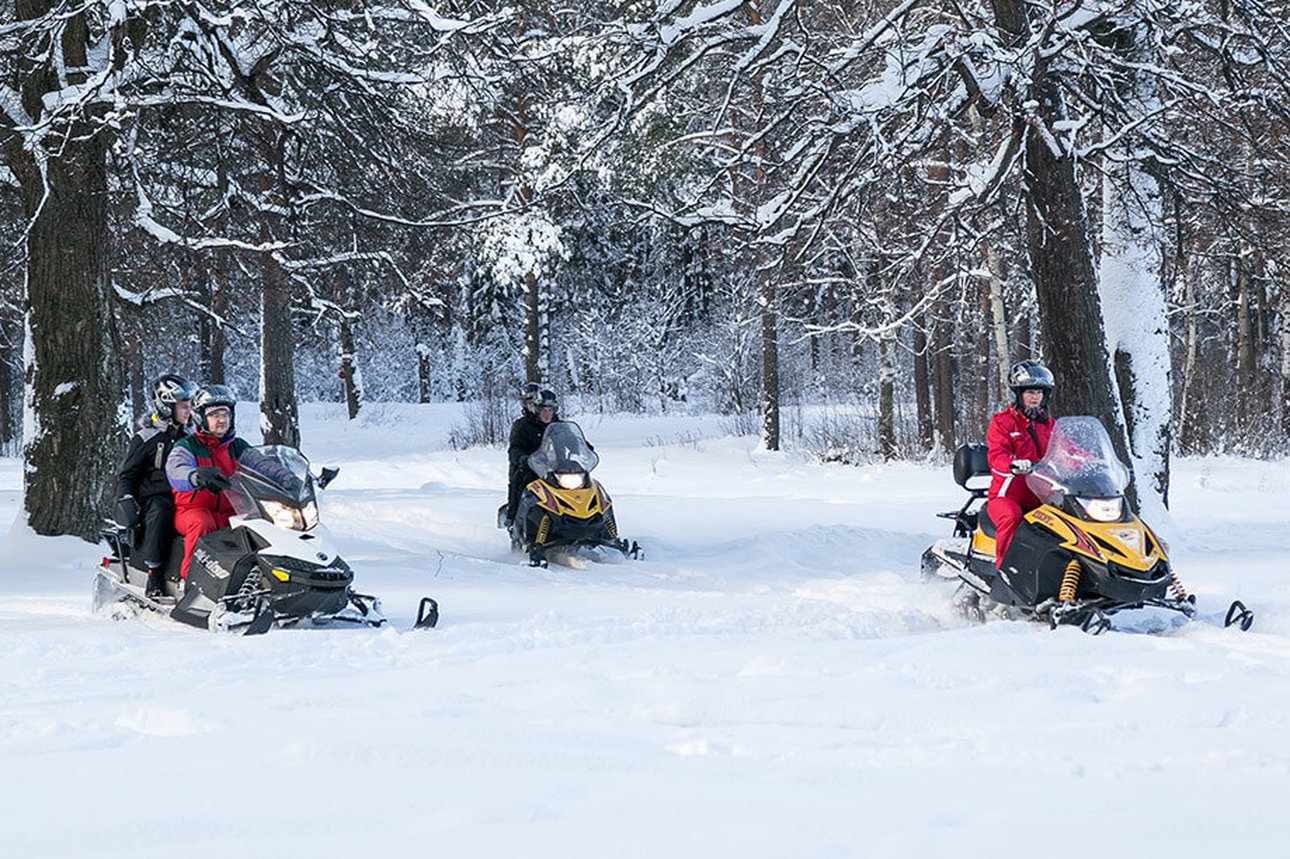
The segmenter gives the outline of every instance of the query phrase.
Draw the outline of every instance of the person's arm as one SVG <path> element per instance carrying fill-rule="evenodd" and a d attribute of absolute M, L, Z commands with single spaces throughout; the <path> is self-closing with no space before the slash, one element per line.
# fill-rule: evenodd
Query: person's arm
<path fill-rule="evenodd" d="M 191 492 L 196 491 L 199 487 L 192 483 L 191 479 L 198 466 L 194 455 L 185 445 L 175 444 L 172 449 L 166 463 L 166 473 L 167 479 L 173 491 L 177 493 Z"/>
<path fill-rule="evenodd" d="M 144 443 L 140 433 L 134 433 L 128 443 L 126 454 L 118 473 L 117 488 L 115 498 L 119 499 L 129 496 L 136 496 L 144 465 Z"/>
<path fill-rule="evenodd" d="M 508 460 L 512 470 L 520 468 L 524 463 L 529 451 L 525 450 L 525 432 L 524 421 L 521 419 L 514 422 L 511 429 L 508 446 Z"/>
<path fill-rule="evenodd" d="M 1013 441 L 1002 417 L 996 416 L 991 421 L 987 431 L 987 459 L 992 473 L 1004 476 L 1011 474 L 1009 467 L 1014 457 L 1015 450 Z"/>

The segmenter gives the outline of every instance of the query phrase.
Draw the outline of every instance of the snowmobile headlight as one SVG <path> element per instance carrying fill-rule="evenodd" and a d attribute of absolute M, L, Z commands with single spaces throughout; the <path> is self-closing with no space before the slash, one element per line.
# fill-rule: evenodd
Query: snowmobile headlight
<path fill-rule="evenodd" d="M 585 484 L 585 473 L 581 472 L 575 472 L 571 473 L 558 473 L 555 475 L 559 486 L 564 489 L 570 490 L 583 488 Z"/>
<path fill-rule="evenodd" d="M 276 501 L 266 500 L 261 502 L 266 516 L 278 527 L 290 530 L 304 531 L 312 529 L 318 524 L 318 515 L 316 504 L 312 501 L 308 502 L 303 508 L 297 508 Z"/>
<path fill-rule="evenodd" d="M 1123 497 L 1103 498 L 1092 498 L 1078 497 L 1078 502 L 1090 518 L 1096 521 L 1107 522 L 1119 520 L 1123 514 Z"/>

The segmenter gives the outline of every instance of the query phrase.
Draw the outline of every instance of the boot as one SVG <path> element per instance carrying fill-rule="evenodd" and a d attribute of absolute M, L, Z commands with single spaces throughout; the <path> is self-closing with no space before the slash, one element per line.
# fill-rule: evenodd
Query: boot
<path fill-rule="evenodd" d="M 150 598 L 159 598 L 165 596 L 164 574 L 161 568 L 157 567 L 149 568 L 147 582 L 145 590 L 145 595 Z"/>

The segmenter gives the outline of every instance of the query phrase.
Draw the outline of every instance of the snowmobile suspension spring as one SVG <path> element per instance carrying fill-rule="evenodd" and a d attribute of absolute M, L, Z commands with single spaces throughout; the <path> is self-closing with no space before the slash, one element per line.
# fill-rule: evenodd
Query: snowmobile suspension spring
<path fill-rule="evenodd" d="M 1065 568 L 1057 599 L 1062 602 L 1069 602 L 1075 599 L 1081 571 L 1080 562 L 1076 559 L 1071 559 Z"/>
<path fill-rule="evenodd" d="M 610 515 L 606 517 L 605 524 L 607 534 L 611 540 L 617 540 L 618 536 L 616 528 L 616 523 L 613 516 Z"/>
<path fill-rule="evenodd" d="M 550 515 L 543 515 L 534 542 L 540 545 L 544 544 L 549 534 L 551 523 Z"/>
<path fill-rule="evenodd" d="M 1188 599 L 1188 595 L 1184 587 L 1175 573 L 1170 579 L 1169 588 L 1175 600 L 1184 601 Z"/>

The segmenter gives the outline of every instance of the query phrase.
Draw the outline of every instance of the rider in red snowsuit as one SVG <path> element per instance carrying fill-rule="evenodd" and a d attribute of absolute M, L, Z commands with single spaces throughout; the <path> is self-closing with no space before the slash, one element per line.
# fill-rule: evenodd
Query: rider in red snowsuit
<path fill-rule="evenodd" d="M 1015 397 L 1013 404 L 993 416 L 987 432 L 987 454 L 992 476 L 985 511 L 995 527 L 996 567 L 1000 567 L 1010 542 L 1025 513 L 1039 506 L 1040 502 L 1027 486 L 1025 476 L 1046 451 L 1053 424 L 1047 412 L 1048 400 L 1054 386 L 1052 373 L 1039 362 L 1028 360 L 1014 365 L 1007 378 Z"/>
<path fill-rule="evenodd" d="M 186 580 L 192 555 L 198 538 L 228 525 L 234 508 L 222 491 L 228 488 L 238 460 L 248 451 L 249 443 L 235 435 L 233 417 L 236 401 L 232 391 L 221 384 L 201 387 L 192 398 L 192 409 L 196 425 L 194 433 L 176 442 L 166 462 L 166 474 L 175 498 L 175 528 L 184 538 L 184 550 L 181 577 Z"/>

